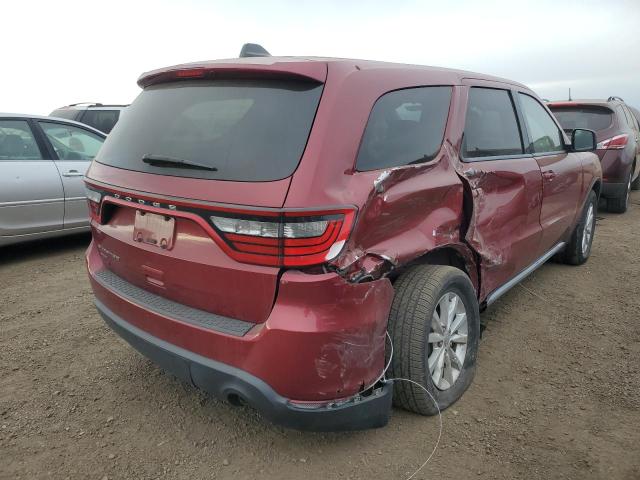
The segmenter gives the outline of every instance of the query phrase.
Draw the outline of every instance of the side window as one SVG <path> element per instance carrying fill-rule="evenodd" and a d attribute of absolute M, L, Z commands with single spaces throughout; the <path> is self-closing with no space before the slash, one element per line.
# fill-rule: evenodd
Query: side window
<path fill-rule="evenodd" d="M 377 100 L 370 115 L 363 137 L 356 163 L 357 170 L 366 171 L 424 162 L 433 159 L 439 151 L 442 143 L 447 120 L 451 96 L 451 87 L 444 86 L 402 89 L 387 93 Z"/>
<path fill-rule="evenodd" d="M 120 111 L 116 110 L 101 110 L 87 109 L 81 118 L 81 122 L 91 126 L 103 132 L 108 133 L 110 132 L 117 122 L 119 118 Z"/>
<path fill-rule="evenodd" d="M 48 138 L 56 153 L 59 159 L 64 160 L 89 160 L 93 159 L 104 142 L 103 138 L 87 130 L 74 126 L 65 124 L 46 122 L 43 121 L 39 123 Z"/>
<path fill-rule="evenodd" d="M 523 154 L 523 147 L 514 106 L 508 91 L 488 88 L 472 87 L 469 92 L 469 97 L 465 123 L 465 127 L 462 148 L 462 158 L 474 158 Z"/>
<path fill-rule="evenodd" d="M 5 160 L 41 160 L 42 156 L 27 121 L 21 120 L 0 120 L 0 161 Z"/>
<path fill-rule="evenodd" d="M 527 151 L 531 153 L 547 153 L 564 151 L 564 146 L 561 132 L 551 117 L 540 103 L 531 96 L 524 94 L 519 94 L 524 117 L 531 143 L 528 147 Z"/>

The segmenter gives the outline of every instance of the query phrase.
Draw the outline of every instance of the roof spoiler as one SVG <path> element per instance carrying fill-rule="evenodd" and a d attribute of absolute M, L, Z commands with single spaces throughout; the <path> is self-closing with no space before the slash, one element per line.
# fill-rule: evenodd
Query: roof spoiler
<path fill-rule="evenodd" d="M 242 46 L 239 56 L 240 58 L 253 57 L 266 57 L 271 56 L 269 52 L 259 44 L 247 43 Z"/>

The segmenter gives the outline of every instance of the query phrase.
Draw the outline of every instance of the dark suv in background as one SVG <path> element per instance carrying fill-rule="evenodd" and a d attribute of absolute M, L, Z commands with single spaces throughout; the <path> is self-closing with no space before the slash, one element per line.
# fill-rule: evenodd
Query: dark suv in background
<path fill-rule="evenodd" d="M 49 116 L 74 120 L 86 124 L 107 134 L 111 131 L 119 119 L 121 112 L 128 105 L 104 105 L 100 103 L 77 103 L 54 110 Z"/>
<path fill-rule="evenodd" d="M 612 212 L 623 213 L 627 210 L 630 189 L 640 189 L 640 130 L 638 119 L 624 101 L 618 97 L 610 97 L 606 100 L 580 100 L 549 102 L 548 106 L 555 115 L 565 131 L 570 134 L 574 128 L 584 128 L 594 130 L 597 136 L 597 153 L 601 161 L 604 183 L 601 196 L 607 199 L 607 209 Z"/>

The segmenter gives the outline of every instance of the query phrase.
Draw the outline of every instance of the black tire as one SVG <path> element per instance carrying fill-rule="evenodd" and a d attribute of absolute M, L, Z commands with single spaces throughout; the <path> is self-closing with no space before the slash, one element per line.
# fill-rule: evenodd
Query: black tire
<path fill-rule="evenodd" d="M 589 258 L 595 233 L 597 205 L 597 194 L 592 190 L 589 195 L 580 218 L 576 226 L 568 244 L 561 254 L 561 259 L 563 263 L 574 265 L 580 265 L 585 263 Z M 586 252 L 583 248 L 583 240 L 585 233 L 585 227 L 589 215 L 590 207 L 593 216 L 592 221 L 591 236 L 587 243 Z"/>
<path fill-rule="evenodd" d="M 475 374 L 476 362 L 480 332 L 480 319 L 478 303 L 473 285 L 467 275 L 459 269 L 450 266 L 430 265 L 419 265 L 411 268 L 401 275 L 394 285 L 395 293 L 389 320 L 389 333 L 393 343 L 394 351 L 388 374 L 388 378 L 406 378 L 426 387 L 437 402 L 440 410 L 444 410 L 460 398 L 471 383 Z M 467 348 L 463 364 L 457 378 L 447 390 L 441 390 L 435 385 L 428 367 L 428 359 L 433 347 L 428 341 L 428 337 L 432 330 L 432 315 L 444 293 L 454 293 L 461 299 L 467 313 Z M 429 395 L 419 387 L 408 382 L 399 381 L 394 383 L 394 405 L 422 415 L 435 415 L 438 411 Z"/>
<path fill-rule="evenodd" d="M 631 184 L 631 190 L 638 191 L 636 190 L 640 190 L 640 172 L 638 176 Z M 634 168 L 631 172 L 635 171 L 635 165 Z"/>
<path fill-rule="evenodd" d="M 627 211 L 629 199 L 629 193 L 631 189 L 631 177 L 632 173 L 630 173 L 628 179 L 627 184 L 627 188 L 625 192 L 621 197 L 607 198 L 607 211 L 614 213 L 624 213 Z"/>

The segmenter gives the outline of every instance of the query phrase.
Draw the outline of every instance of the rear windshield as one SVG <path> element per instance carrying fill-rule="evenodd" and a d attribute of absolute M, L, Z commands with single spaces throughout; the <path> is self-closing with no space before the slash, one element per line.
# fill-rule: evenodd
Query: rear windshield
<path fill-rule="evenodd" d="M 287 80 L 226 79 L 210 81 L 195 81 L 165 84 L 149 87 L 143 91 L 121 117 L 97 156 L 95 161 L 115 167 L 154 174 L 198 178 L 244 181 L 272 181 L 288 177 L 295 171 L 305 147 L 322 91 L 322 85 L 310 82 Z M 144 163 L 143 157 L 166 158 L 216 169 L 177 168 L 175 163 Z"/>
<path fill-rule="evenodd" d="M 117 122 L 120 114 L 120 110 L 102 110 L 90 109 L 85 111 L 83 115 L 79 120 L 83 123 L 89 125 L 105 133 L 110 133 L 114 126 Z"/>
<path fill-rule="evenodd" d="M 607 108 L 603 107 L 549 107 L 561 125 L 565 130 L 572 130 L 578 128 L 584 128 L 596 131 L 607 129 L 611 126 L 613 112 Z"/>
<path fill-rule="evenodd" d="M 49 115 L 52 117 L 63 118 L 73 120 L 75 120 L 76 116 L 78 115 L 79 111 L 74 109 L 57 109 L 59 110 L 55 110 Z"/>

